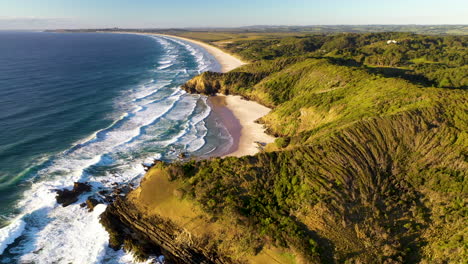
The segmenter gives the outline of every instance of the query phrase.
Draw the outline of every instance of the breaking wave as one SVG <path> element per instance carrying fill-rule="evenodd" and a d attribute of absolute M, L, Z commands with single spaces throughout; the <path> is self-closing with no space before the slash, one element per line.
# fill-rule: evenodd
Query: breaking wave
<path fill-rule="evenodd" d="M 180 40 L 167 37 L 151 36 L 162 50 L 162 54 L 154 64 L 155 68 L 151 69 L 153 76 L 118 96 L 115 105 L 114 121 L 108 126 L 95 132 L 73 144 L 70 148 L 53 155 L 31 178 L 30 187 L 17 204 L 17 208 L 21 213 L 10 220 L 8 225 L 0 229 L 0 263 L 22 262 L 47 263 L 129 263 L 133 261 L 131 256 L 121 251 L 115 252 L 108 248 L 108 235 L 99 223 L 99 216 L 106 208 L 106 204 L 99 204 L 91 213 L 81 206 L 89 197 L 103 198 L 101 193 L 110 191 L 117 185 L 132 183 L 136 185 L 144 173 L 143 163 L 147 163 L 154 159 L 174 160 L 181 151 L 203 155 L 211 151 L 217 146 L 206 146 L 209 129 L 206 123 L 211 111 L 204 96 L 186 94 L 179 86 L 195 74 L 208 70 L 218 70 L 219 66 L 211 55 L 201 48 Z M 88 182 L 92 187 L 92 191 L 80 197 L 79 201 L 66 207 L 57 204 L 55 197 L 57 189 L 72 188 L 73 182 Z"/>

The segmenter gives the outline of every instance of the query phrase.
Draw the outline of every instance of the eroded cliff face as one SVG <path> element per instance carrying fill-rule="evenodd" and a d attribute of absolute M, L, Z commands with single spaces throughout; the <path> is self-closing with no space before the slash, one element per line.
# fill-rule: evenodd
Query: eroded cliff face
<path fill-rule="evenodd" d="M 169 164 L 159 163 L 150 169 L 138 189 L 133 191 L 124 199 L 119 199 L 106 210 L 101 220 L 111 234 L 111 247 L 118 248 L 121 244 L 143 258 L 149 254 L 163 254 L 173 263 L 263 263 L 289 255 L 289 260 L 282 260 L 278 263 L 340 263 L 345 261 L 391 263 L 430 261 L 437 263 L 444 259 L 459 260 L 465 227 L 461 217 L 466 197 L 463 180 L 466 175 L 467 164 L 462 158 L 464 154 L 463 131 L 452 126 L 452 122 L 438 105 L 421 111 L 413 111 L 384 118 L 375 118 L 361 121 L 310 146 L 240 158 L 215 159 L 193 162 Z"/>
<path fill-rule="evenodd" d="M 181 227 L 176 225 L 170 221 L 154 215 L 150 216 L 138 210 L 136 205 L 126 198 L 118 198 L 101 216 L 101 222 L 108 232 L 110 236 L 110 247 L 116 250 L 122 247 L 126 250 L 133 252 L 136 258 L 143 260 L 152 255 L 164 255 L 168 263 L 182 264 L 189 263 L 197 264 L 202 263 L 214 263 L 219 264 L 232 263 L 227 257 L 220 256 L 206 248 L 201 248 L 196 245 L 200 241 L 193 241 L 193 238 Z"/>

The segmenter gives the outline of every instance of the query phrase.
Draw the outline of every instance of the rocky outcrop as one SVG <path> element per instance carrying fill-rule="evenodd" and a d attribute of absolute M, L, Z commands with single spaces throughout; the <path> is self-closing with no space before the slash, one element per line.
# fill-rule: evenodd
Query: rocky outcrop
<path fill-rule="evenodd" d="M 136 258 L 142 260 L 152 255 L 164 255 L 167 263 L 183 264 L 188 263 L 192 264 L 209 263 L 219 264 L 232 263 L 229 258 L 224 257 L 198 246 L 196 239 L 189 236 L 184 237 L 184 229 L 172 223 L 157 216 L 148 217 L 140 211 L 129 201 L 124 198 L 117 198 L 106 210 L 101 216 L 101 223 L 106 229 L 110 235 L 109 246 L 114 249 L 117 250 L 123 247 L 127 250 L 132 251 Z"/>
<path fill-rule="evenodd" d="M 92 212 L 94 210 L 95 206 L 99 204 L 100 203 L 97 199 L 93 198 L 89 198 L 86 202 L 86 207 L 87 207 L 89 212 Z"/>
<path fill-rule="evenodd" d="M 58 203 L 65 207 L 78 201 L 78 197 L 83 193 L 91 191 L 91 187 L 89 184 L 85 183 L 75 182 L 72 190 L 64 189 L 60 190 L 56 190 L 57 194 L 56 199 Z"/>
<path fill-rule="evenodd" d="M 182 90 L 183 89 L 190 93 L 195 93 L 209 95 L 214 95 L 220 91 L 221 85 L 220 81 L 222 74 L 213 72 L 207 72 L 195 77 L 187 82 L 182 86 Z"/>

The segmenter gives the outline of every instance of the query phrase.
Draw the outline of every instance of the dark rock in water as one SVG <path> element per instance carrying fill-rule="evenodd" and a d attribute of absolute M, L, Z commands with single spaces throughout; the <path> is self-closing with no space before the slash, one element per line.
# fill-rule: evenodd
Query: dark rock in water
<path fill-rule="evenodd" d="M 89 198 L 86 202 L 86 206 L 87 206 L 89 212 L 92 212 L 93 211 L 95 206 L 100 203 L 97 199 L 93 198 Z"/>
<path fill-rule="evenodd" d="M 182 159 L 189 157 L 188 156 L 186 152 L 183 152 L 178 155 L 178 157 Z"/>
<path fill-rule="evenodd" d="M 113 202 L 115 198 L 114 196 L 109 195 L 104 197 L 104 201 L 109 204 Z"/>
<path fill-rule="evenodd" d="M 129 193 L 132 189 L 131 190 L 130 186 L 127 185 L 123 185 L 113 191 L 115 192 L 113 193 L 118 194 L 125 194 Z"/>
<path fill-rule="evenodd" d="M 64 189 L 61 190 L 57 190 L 56 200 L 60 205 L 61 203 L 63 207 L 65 207 L 78 201 L 78 197 L 83 193 L 91 191 L 91 185 L 90 185 L 86 183 L 75 182 L 72 190 Z"/>

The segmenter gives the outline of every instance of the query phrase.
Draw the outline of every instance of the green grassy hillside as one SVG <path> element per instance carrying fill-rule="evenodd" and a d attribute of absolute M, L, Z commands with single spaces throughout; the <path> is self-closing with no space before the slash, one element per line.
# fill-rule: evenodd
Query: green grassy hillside
<path fill-rule="evenodd" d="M 263 151 L 255 156 L 221 158 L 168 164 L 160 163 L 146 176 L 175 187 L 163 199 L 185 206 L 186 213 L 166 217 L 162 210 L 155 214 L 173 223 L 187 222 L 185 232 L 190 233 L 195 244 L 223 256 L 221 263 L 228 259 L 233 263 L 465 263 L 468 258 L 468 93 L 466 89 L 466 37 L 428 37 L 402 33 L 381 33 L 289 37 L 241 40 L 226 44 L 225 48 L 249 59 L 251 63 L 225 74 L 208 72 L 194 78 L 183 86 L 188 92 L 210 94 L 236 94 L 274 108 L 269 114 L 260 119 L 270 133 L 279 137 Z M 158 193 L 158 186 L 143 183 L 139 190 L 130 196 L 135 207 L 164 209 L 162 205 L 141 205 L 137 197 L 141 193 Z M 388 38 L 397 39 L 399 44 L 386 45 Z M 184 215 L 190 215 L 190 222 Z"/>
<path fill-rule="evenodd" d="M 291 248 L 313 263 L 313 256 L 319 255 L 322 262 L 362 261 L 366 263 L 400 262 L 413 263 L 417 261 L 462 263 L 467 257 L 467 193 L 468 102 L 467 91 L 425 87 L 400 78 L 386 77 L 374 73 L 365 67 L 349 66 L 331 59 L 301 58 L 280 59 L 256 62 L 226 74 L 205 73 L 184 85 L 187 90 L 208 93 L 220 92 L 241 95 L 273 107 L 273 111 L 261 119 L 271 133 L 279 136 L 275 145 L 266 147 L 271 151 L 252 157 L 206 161 L 174 166 L 182 166 L 185 172 L 178 176 L 186 185 L 186 192 L 215 215 L 229 210 L 240 220 L 247 218 L 245 225 L 256 231 L 259 240 L 270 241 Z"/>
<path fill-rule="evenodd" d="M 253 157 L 216 159 L 207 161 L 168 165 L 167 169 L 184 187 L 185 199 L 195 200 L 210 214 L 220 217 L 228 215 L 255 235 L 253 247 L 262 247 L 269 243 L 290 249 L 307 262 L 328 262 L 361 261 L 365 263 L 403 262 L 412 263 L 421 260 L 432 262 L 449 261 L 460 264 L 467 256 L 466 239 L 466 196 L 468 189 L 466 178 L 466 137 L 460 129 L 448 125 L 451 121 L 436 108 L 429 108 L 421 111 L 417 110 L 394 115 L 384 118 L 373 118 L 358 122 L 349 127 L 306 146 L 283 151 L 262 153 Z M 437 124 L 433 124 L 435 115 L 439 116 Z"/>

